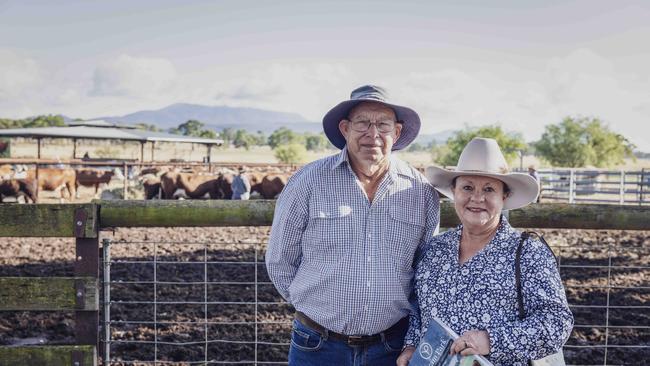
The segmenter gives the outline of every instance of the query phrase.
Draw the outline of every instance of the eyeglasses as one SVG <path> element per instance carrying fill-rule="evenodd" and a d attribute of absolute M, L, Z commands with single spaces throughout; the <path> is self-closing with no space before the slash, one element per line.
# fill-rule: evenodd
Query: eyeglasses
<path fill-rule="evenodd" d="M 364 132 L 368 131 L 371 125 L 375 125 L 375 126 L 380 133 L 388 133 L 392 132 L 395 128 L 395 121 L 391 120 L 375 121 L 374 123 L 368 120 L 360 120 L 356 121 L 349 121 L 352 130 L 359 132 Z"/>

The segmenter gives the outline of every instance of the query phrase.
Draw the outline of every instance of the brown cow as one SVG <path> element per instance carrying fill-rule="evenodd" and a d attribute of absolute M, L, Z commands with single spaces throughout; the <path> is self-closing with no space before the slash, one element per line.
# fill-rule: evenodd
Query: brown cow
<path fill-rule="evenodd" d="M 158 199 L 162 198 L 161 180 L 157 176 L 152 174 L 148 174 L 140 178 L 143 186 L 144 192 L 144 198 L 147 200 L 158 198 Z"/>
<path fill-rule="evenodd" d="M 211 198 L 220 198 L 221 194 L 218 185 L 219 176 L 204 174 L 182 173 L 176 170 L 165 173 L 161 177 L 161 183 L 162 195 L 164 199 L 173 199 L 179 190 L 184 190 L 184 195 L 190 198 L 202 198 L 207 194 Z"/>
<path fill-rule="evenodd" d="M 8 179 L 12 178 L 15 172 L 13 167 L 11 165 L 7 164 L 2 164 L 4 165 L 0 165 L 0 180 L 3 179 Z"/>
<path fill-rule="evenodd" d="M 81 169 L 76 171 L 75 187 L 77 190 L 77 196 L 78 192 L 79 186 L 91 187 L 95 186 L 95 196 L 98 197 L 98 190 L 100 185 L 104 184 L 108 185 L 111 180 L 117 173 L 115 169 L 111 171 L 100 170 L 96 169 Z M 118 178 L 122 174 L 117 174 Z"/>
<path fill-rule="evenodd" d="M 33 181 L 28 181 L 25 179 L 7 179 L 5 180 L 0 180 L 0 203 L 4 202 L 3 201 L 3 197 L 16 197 L 17 200 L 21 195 L 25 200 L 28 204 L 30 199 L 32 203 L 37 203 L 37 198 L 35 194 L 35 186 Z"/>
<path fill-rule="evenodd" d="M 290 176 L 289 174 L 269 174 L 264 177 L 259 185 L 259 192 L 263 198 L 267 199 L 271 199 L 276 198 L 276 196 L 280 194 L 287 182 Z"/>
<path fill-rule="evenodd" d="M 56 191 L 60 189 L 61 201 L 65 198 L 63 188 L 67 189 L 71 201 L 73 201 L 76 193 L 75 184 L 76 178 L 76 174 L 75 170 L 68 168 L 39 168 L 38 190 Z M 33 169 L 27 170 L 27 176 L 26 180 L 29 182 L 35 181 L 35 175 L 36 171 Z"/>

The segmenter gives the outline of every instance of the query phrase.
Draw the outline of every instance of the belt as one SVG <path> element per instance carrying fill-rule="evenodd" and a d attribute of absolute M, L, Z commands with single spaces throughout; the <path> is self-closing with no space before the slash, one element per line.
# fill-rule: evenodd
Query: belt
<path fill-rule="evenodd" d="M 334 332 L 323 327 L 308 317 L 303 313 L 296 311 L 295 315 L 295 319 L 299 321 L 306 326 L 320 333 L 323 338 L 329 338 L 344 342 L 351 346 L 361 346 L 375 344 L 392 335 L 405 332 L 408 327 L 408 317 L 403 318 L 392 326 L 384 331 L 373 335 L 347 335 Z"/>

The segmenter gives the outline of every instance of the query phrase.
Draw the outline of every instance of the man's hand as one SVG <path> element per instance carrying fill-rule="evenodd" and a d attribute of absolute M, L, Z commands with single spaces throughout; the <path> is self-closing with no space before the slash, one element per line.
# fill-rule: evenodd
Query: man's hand
<path fill-rule="evenodd" d="M 485 355 L 490 354 L 490 340 L 489 335 L 486 331 L 478 330 L 471 330 L 466 332 L 453 342 L 450 349 L 450 354 L 456 354 L 460 353 L 460 355 L 465 356 L 474 354 Z"/>
<path fill-rule="evenodd" d="M 415 351 L 415 347 L 411 346 L 407 346 L 402 352 L 398 358 L 396 362 L 396 366 L 407 366 L 412 356 Z"/>

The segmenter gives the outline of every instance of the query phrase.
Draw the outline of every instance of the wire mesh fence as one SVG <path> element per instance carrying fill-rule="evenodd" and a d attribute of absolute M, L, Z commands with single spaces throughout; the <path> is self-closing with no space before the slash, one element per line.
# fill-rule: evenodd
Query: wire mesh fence
<path fill-rule="evenodd" d="M 287 364 L 293 310 L 275 290 L 267 275 L 264 263 L 265 240 L 245 242 L 167 241 L 116 241 L 104 240 L 104 278 L 103 320 L 105 364 L 116 365 L 190 364 L 268 365 Z M 553 232 L 546 236 L 559 259 L 560 270 L 567 293 L 568 300 L 576 320 L 574 330 L 564 349 L 568 365 L 620 365 L 639 364 L 650 357 L 650 245 L 644 236 L 631 240 L 593 232 L 588 235 L 596 240 L 582 240 L 579 235 L 588 231 L 579 230 L 575 240 L 553 240 Z"/>

